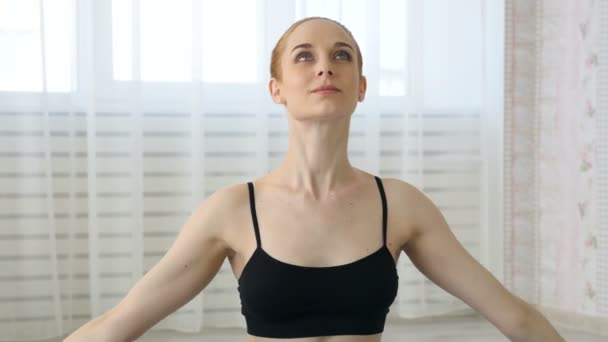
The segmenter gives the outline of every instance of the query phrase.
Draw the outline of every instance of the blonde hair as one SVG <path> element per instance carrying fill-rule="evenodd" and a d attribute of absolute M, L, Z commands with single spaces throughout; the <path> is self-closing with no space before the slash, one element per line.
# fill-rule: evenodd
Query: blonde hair
<path fill-rule="evenodd" d="M 270 75 L 278 80 L 281 80 L 280 60 L 285 48 L 286 41 L 294 30 L 302 23 L 308 21 L 315 19 L 321 19 L 330 21 L 336 24 L 344 30 L 354 42 L 357 55 L 358 69 L 360 77 L 362 74 L 362 57 L 359 46 L 351 32 L 342 24 L 334 20 L 324 17 L 320 17 L 309 17 L 301 19 L 292 24 L 283 34 L 279 39 L 272 51 L 270 67 Z"/>

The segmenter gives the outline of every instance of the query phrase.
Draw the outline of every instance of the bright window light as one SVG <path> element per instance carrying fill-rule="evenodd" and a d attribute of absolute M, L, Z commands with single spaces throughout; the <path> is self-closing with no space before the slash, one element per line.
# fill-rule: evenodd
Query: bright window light
<path fill-rule="evenodd" d="M 407 41 L 407 2 L 399 0 L 384 0 L 380 2 L 380 35 L 379 44 L 380 72 L 379 93 L 383 96 L 400 96 L 405 95 L 406 91 Z"/>
<path fill-rule="evenodd" d="M 0 91 L 30 91 L 35 92 L 43 90 L 42 47 L 40 27 L 40 0 L 0 0 Z M 54 0 L 52 1 L 43 1 L 44 11 L 44 39 L 46 66 L 46 90 L 52 92 L 67 92 L 75 87 L 72 81 L 71 54 L 73 46 L 73 0 Z"/>
<path fill-rule="evenodd" d="M 192 66 L 193 20 L 191 0 L 152 0 L 140 1 L 140 28 L 134 28 L 132 6 L 130 1 L 120 0 L 112 0 L 113 71 L 114 80 L 132 80 L 138 76 L 133 67 L 139 67 L 139 78 L 144 81 L 160 81 L 179 82 L 202 78 L 203 82 L 218 83 L 241 83 L 256 82 L 258 78 L 258 38 L 255 1 L 246 0 L 202 1 L 202 12 L 199 16 L 201 31 L 195 33 L 202 50 L 202 75 L 195 75 Z M 133 31 L 139 29 L 140 43 L 139 61 L 133 61 L 134 44 Z"/>

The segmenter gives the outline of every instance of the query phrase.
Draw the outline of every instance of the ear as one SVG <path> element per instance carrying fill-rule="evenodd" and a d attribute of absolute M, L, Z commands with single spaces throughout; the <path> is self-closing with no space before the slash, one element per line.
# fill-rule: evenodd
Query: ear
<path fill-rule="evenodd" d="M 362 75 L 360 78 L 359 84 L 358 97 L 358 101 L 361 102 L 363 101 L 365 97 L 367 84 L 365 76 Z"/>
<path fill-rule="evenodd" d="M 279 83 L 275 78 L 271 78 L 269 82 L 269 91 L 274 103 L 279 104 L 285 104 L 285 101 L 282 97 L 280 93 Z"/>

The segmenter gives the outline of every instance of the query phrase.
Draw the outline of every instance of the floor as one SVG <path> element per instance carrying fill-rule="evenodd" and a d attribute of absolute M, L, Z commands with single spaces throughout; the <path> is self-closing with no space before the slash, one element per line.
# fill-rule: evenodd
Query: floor
<path fill-rule="evenodd" d="M 433 318 L 426 318 L 397 322 L 387 322 L 382 340 L 384 342 L 435 342 L 444 341 L 488 342 L 509 341 L 493 325 L 478 316 L 455 316 L 457 317 Z M 245 341 L 246 332 L 242 329 L 212 329 L 200 334 L 188 334 L 162 330 L 150 330 L 137 340 L 141 342 L 232 342 Z M 567 341 L 586 342 L 603 342 L 608 341 L 608 336 L 598 336 L 557 326 L 555 327 Z M 62 340 L 58 339 L 42 340 L 38 342 L 58 342 Z"/>
<path fill-rule="evenodd" d="M 486 321 L 475 316 L 411 320 L 403 323 L 387 323 L 383 336 L 382 342 L 402 342 L 411 341 L 416 342 L 453 341 L 482 342 L 509 341 L 495 327 Z M 138 341 L 149 342 L 173 341 L 180 342 L 202 342 L 206 341 L 223 342 L 245 341 L 245 332 L 241 329 L 215 329 L 202 334 L 186 334 L 164 331 L 150 331 L 143 335 Z M 561 328 L 557 325 L 556 328 L 567 341 L 586 342 L 599 342 L 608 340 L 608 336 L 596 336 L 581 332 Z"/>

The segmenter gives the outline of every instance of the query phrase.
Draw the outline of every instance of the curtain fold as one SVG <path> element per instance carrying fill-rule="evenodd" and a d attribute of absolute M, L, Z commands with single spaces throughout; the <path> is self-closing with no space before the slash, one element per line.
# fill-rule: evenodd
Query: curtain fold
<path fill-rule="evenodd" d="M 23 10 L 38 23 L 25 28 L 0 20 L 0 48 L 12 47 L 0 53 L 0 75 L 10 75 L 12 69 L 24 75 L 37 75 L 14 87 L 0 76 L 0 291 L 0 341 L 24 341 L 62 336 L 115 306 L 129 290 L 166 253 L 191 211 L 214 191 L 229 184 L 244 183 L 274 169 L 284 157 L 289 132 L 284 108 L 273 103 L 266 91 L 271 48 L 286 28 L 301 17 L 320 15 L 340 20 L 351 30 L 361 47 L 369 90 L 352 117 L 348 153 L 353 165 L 379 176 L 403 179 L 421 189 L 439 206 L 457 237 L 469 252 L 500 279 L 501 260 L 489 252 L 501 246 L 494 213 L 501 207 L 494 189 L 499 183 L 499 142 L 502 114 L 500 99 L 502 46 L 492 49 L 491 43 L 502 37 L 501 1 L 470 0 L 454 3 L 423 0 L 399 1 L 225 0 L 122 1 L 66 0 L 0 0 L 15 17 Z M 211 283 L 199 295 L 153 327 L 193 333 L 212 327 L 244 327 L 235 279 L 227 260 Z M 469 311 L 467 305 L 428 281 L 403 254 L 398 265 L 400 281 L 399 295 L 391 309 L 389 320 Z M 7 43 L 33 40 L 41 48 L 22 52 L 20 46 Z M 58 21 L 70 30 L 56 31 Z M 7 52 L 16 54 L 12 60 L 5 57 Z"/>
<path fill-rule="evenodd" d="M 608 170 L 597 161 L 607 160 L 606 150 L 598 148 L 603 144 L 602 124 L 606 116 L 605 108 L 597 107 L 606 96 L 606 73 L 601 71 L 599 53 L 606 53 L 607 38 L 606 33 L 606 2 L 589 0 L 533 1 L 508 0 L 507 5 L 506 32 L 505 155 L 505 253 L 506 283 L 510 289 L 528 301 L 537 305 L 560 324 L 608 335 L 608 310 L 605 299 L 608 259 L 599 241 L 605 241 L 608 233 L 601 209 L 606 207 L 601 182 Z"/>

